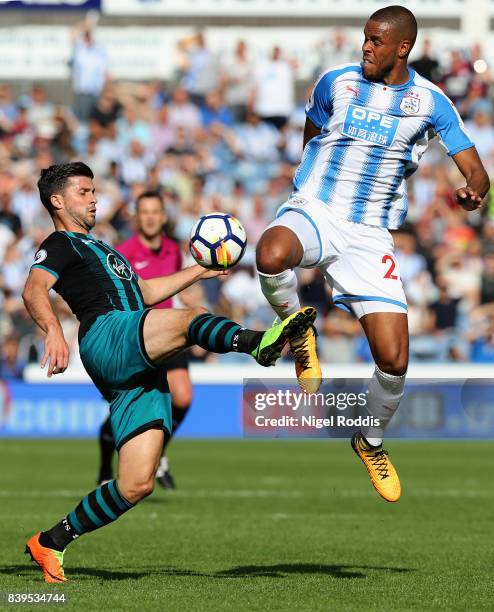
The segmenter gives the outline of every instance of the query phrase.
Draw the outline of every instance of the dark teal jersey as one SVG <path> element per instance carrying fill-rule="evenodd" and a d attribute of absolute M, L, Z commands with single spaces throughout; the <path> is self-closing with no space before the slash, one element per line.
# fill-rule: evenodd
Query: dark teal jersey
<path fill-rule="evenodd" d="M 55 231 L 41 245 L 35 256 L 35 261 L 32 267 L 45 269 L 57 279 L 54 288 L 67 303 L 80 322 L 79 339 L 81 339 L 97 317 L 112 310 L 129 311 L 142 310 L 145 306 L 141 291 L 138 284 L 138 277 L 125 257 L 113 248 L 88 234 L 60 231 Z"/>

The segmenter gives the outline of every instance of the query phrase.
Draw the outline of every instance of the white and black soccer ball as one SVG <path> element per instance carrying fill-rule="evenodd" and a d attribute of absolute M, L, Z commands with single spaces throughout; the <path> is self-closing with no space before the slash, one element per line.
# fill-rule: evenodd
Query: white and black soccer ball
<path fill-rule="evenodd" d="M 246 233 L 241 223 L 233 215 L 222 213 L 212 213 L 200 217 L 191 230 L 189 245 L 192 256 L 199 265 L 211 269 L 227 269 L 238 263 L 244 254 L 247 243 Z"/>

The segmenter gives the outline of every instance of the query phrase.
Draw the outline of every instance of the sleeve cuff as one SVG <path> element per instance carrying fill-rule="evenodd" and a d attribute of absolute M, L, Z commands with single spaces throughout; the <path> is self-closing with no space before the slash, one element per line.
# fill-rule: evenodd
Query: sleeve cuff
<path fill-rule="evenodd" d="M 322 129 L 323 124 L 312 114 L 310 110 L 307 113 L 306 111 L 306 116 L 314 125 L 316 127 L 319 129 Z"/>
<path fill-rule="evenodd" d="M 464 145 L 451 150 L 446 154 L 451 157 L 460 152 L 471 148 L 475 147 L 474 143 L 469 143 L 471 144 L 466 144 Z"/>
<path fill-rule="evenodd" d="M 35 264 L 30 268 L 39 268 L 44 270 L 48 272 L 52 275 L 58 280 L 59 279 L 59 275 L 54 271 L 50 269 L 43 265 L 39 264 Z"/>

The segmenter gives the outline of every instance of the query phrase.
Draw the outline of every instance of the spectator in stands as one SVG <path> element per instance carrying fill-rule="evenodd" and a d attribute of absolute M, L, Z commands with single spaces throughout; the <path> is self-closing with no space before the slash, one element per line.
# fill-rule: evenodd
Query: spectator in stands
<path fill-rule="evenodd" d="M 465 98 L 473 81 L 474 75 L 472 65 L 464 58 L 459 50 L 453 50 L 450 54 L 450 60 L 448 70 L 442 75 L 441 84 L 445 92 L 455 105 Z"/>
<path fill-rule="evenodd" d="M 494 304 L 494 246 L 490 246 L 485 252 L 483 260 L 483 269 L 480 282 L 478 303 L 482 305 L 492 303 Z"/>
<path fill-rule="evenodd" d="M 59 105 L 55 109 L 54 121 L 55 125 L 55 133 L 51 142 L 51 148 L 52 154 L 56 163 L 62 162 L 67 158 L 72 159 L 76 154 L 74 143 L 74 134 L 77 129 L 77 123 L 71 112 L 63 106 Z"/>
<path fill-rule="evenodd" d="M 433 330 L 439 332 L 452 331 L 455 327 L 457 322 L 458 308 L 460 301 L 458 298 L 453 298 L 450 296 L 448 283 L 446 279 L 439 276 L 436 280 L 436 284 L 439 290 L 439 296 L 434 302 L 430 304 L 430 311 L 432 315 L 432 320 L 431 325 Z"/>
<path fill-rule="evenodd" d="M 207 93 L 217 88 L 219 80 L 219 76 L 218 63 L 215 56 L 212 51 L 208 48 L 204 34 L 201 30 L 192 35 L 182 38 L 178 43 L 178 49 L 182 56 L 182 69 L 184 73 L 181 84 L 188 93 L 192 102 L 200 106 L 204 103 Z"/>
<path fill-rule="evenodd" d="M 128 186 L 137 183 L 145 184 L 147 179 L 148 171 L 155 163 L 155 158 L 150 154 L 146 154 L 142 142 L 137 139 L 130 141 L 127 154 L 123 155 L 120 163 L 121 167 L 121 177 L 124 183 Z"/>
<path fill-rule="evenodd" d="M 22 104 L 27 107 L 27 121 L 32 128 L 35 136 L 43 135 L 48 138 L 52 138 L 56 131 L 54 119 L 55 113 L 55 105 L 49 101 L 46 93 L 46 89 L 40 84 L 34 84 L 31 89 L 30 96 L 23 97 Z"/>
<path fill-rule="evenodd" d="M 425 39 L 423 43 L 421 56 L 408 64 L 421 75 L 434 83 L 438 82 L 440 78 L 440 66 L 437 59 L 432 52 L 432 45 L 430 39 Z"/>
<path fill-rule="evenodd" d="M 255 70 L 254 77 L 253 110 L 264 121 L 273 125 L 279 129 L 285 125 L 295 106 L 295 80 L 293 63 L 283 58 L 281 48 L 275 45 L 272 50 L 270 57 L 259 63 Z"/>
<path fill-rule="evenodd" d="M 71 63 L 72 75 L 72 87 L 74 98 L 74 111 L 79 120 L 83 122 L 88 122 L 93 108 L 96 104 L 103 90 L 107 79 L 108 61 L 105 49 L 95 41 L 90 22 L 85 21 L 75 25 L 72 31 L 73 43 L 73 50 Z"/>
<path fill-rule="evenodd" d="M 117 130 L 117 138 L 123 152 L 125 152 L 131 141 L 136 140 L 140 142 L 147 149 L 151 144 L 151 134 L 150 125 L 138 115 L 135 105 L 129 102 L 124 108 L 122 116 L 118 118 L 116 122 Z"/>
<path fill-rule="evenodd" d="M 244 224 L 250 241 L 255 245 L 258 241 L 266 226 L 267 222 L 265 210 L 264 200 L 262 194 L 255 194 L 252 199 L 252 207 L 249 215 L 246 219 Z"/>
<path fill-rule="evenodd" d="M 436 191 L 437 179 L 435 168 L 432 164 L 422 163 L 414 176 L 410 193 L 414 197 L 410 205 L 407 217 L 408 222 L 415 222 L 422 217 L 427 210 L 435 196 Z"/>
<path fill-rule="evenodd" d="M 259 115 L 253 112 L 248 112 L 245 123 L 237 127 L 237 135 L 240 145 L 240 155 L 244 158 L 258 162 L 279 160 L 279 152 L 278 147 L 280 143 L 280 136 L 276 129 L 270 124 L 263 121 Z"/>
<path fill-rule="evenodd" d="M 116 163 L 121 157 L 124 149 L 118 139 L 117 124 L 112 122 L 108 124 L 102 136 L 97 141 L 97 153 L 107 160 L 111 167 L 112 162 Z"/>
<path fill-rule="evenodd" d="M 201 108 L 201 118 L 203 127 L 208 128 L 214 123 L 219 123 L 231 127 L 234 122 L 233 116 L 230 110 L 224 105 L 222 96 L 218 90 L 214 90 L 209 92 L 206 96 L 204 105 Z"/>
<path fill-rule="evenodd" d="M 449 294 L 452 298 L 465 300 L 465 306 L 470 308 L 477 303 L 480 283 L 480 274 L 473 271 L 470 266 L 466 266 L 462 250 L 449 249 L 435 261 L 435 266 L 437 275 L 443 277 L 449 288 Z"/>
<path fill-rule="evenodd" d="M 314 76 L 316 77 L 330 67 L 353 62 L 359 63 L 361 59 L 360 45 L 355 45 L 349 41 L 344 30 L 336 28 L 329 31 L 327 36 L 316 44 L 316 50 L 318 57 Z"/>
<path fill-rule="evenodd" d="M 3 84 L 0 84 L 0 116 L 6 119 L 9 123 L 13 124 L 16 120 L 19 112 L 18 107 L 13 100 L 11 88 L 7 85 Z"/>
<path fill-rule="evenodd" d="M 4 290 L 8 291 L 14 298 L 19 298 L 21 295 L 26 276 L 28 274 L 29 266 L 29 262 L 24 261 L 20 255 L 19 242 L 13 241 L 7 248 L 3 257 L 2 272 L 3 284 Z"/>
<path fill-rule="evenodd" d="M 227 59 L 222 68 L 221 77 L 221 83 L 225 93 L 225 100 L 233 115 L 236 122 L 240 123 L 245 121 L 247 110 L 251 102 L 253 91 L 253 77 L 254 71 L 252 63 L 249 59 L 247 53 L 247 46 L 244 40 L 239 40 L 236 46 L 233 57 Z"/>
<path fill-rule="evenodd" d="M 10 192 L 0 192 L 0 224 L 2 224 L 11 230 L 15 237 L 20 238 L 22 231 L 21 221 L 19 215 L 12 210 L 12 201 Z"/>
<path fill-rule="evenodd" d="M 466 335 L 467 339 L 471 342 L 470 360 L 475 363 L 494 363 L 494 304 L 489 304 L 479 308 L 473 314 L 472 320 L 474 324 L 468 331 Z"/>
<path fill-rule="evenodd" d="M 0 379 L 8 381 L 11 380 L 18 380 L 22 379 L 22 374 L 25 364 L 18 361 L 18 357 L 19 339 L 13 334 L 6 337 L 1 345 L 0 362 Z"/>
<path fill-rule="evenodd" d="M 176 87 L 172 93 L 172 99 L 169 105 L 169 124 L 175 128 L 180 127 L 185 128 L 189 133 L 202 126 L 200 113 L 198 107 L 189 99 L 189 95 L 186 89 L 182 87 Z"/>
<path fill-rule="evenodd" d="M 292 164 L 297 164 L 300 162 L 302 154 L 303 135 L 305 120 L 305 113 L 302 113 L 302 117 L 296 110 L 291 116 L 289 121 L 283 130 L 283 156 Z"/>
<path fill-rule="evenodd" d="M 109 170 L 110 160 L 102 152 L 98 145 L 98 140 L 94 135 L 90 135 L 87 141 L 85 158 L 85 162 L 91 167 L 95 175 L 95 176 L 102 177 L 106 176 Z M 99 203 L 100 198 L 98 198 L 98 207 Z M 97 214 L 100 214 L 99 209 Z"/>
<path fill-rule="evenodd" d="M 399 266 L 401 278 L 405 286 L 417 276 L 422 271 L 426 268 L 426 262 L 424 256 L 417 252 L 417 240 L 412 231 L 405 231 L 396 232 L 395 237 L 395 243 L 396 249 L 395 254 L 396 260 Z"/>
<path fill-rule="evenodd" d="M 5 254 L 9 246 L 15 242 L 15 235 L 11 229 L 9 228 L 7 224 L 0 222 L 0 263 L 3 265 Z"/>
<path fill-rule="evenodd" d="M 90 124 L 90 132 L 97 137 L 103 136 L 108 126 L 116 121 L 120 115 L 123 107 L 116 97 L 114 92 L 114 88 L 111 83 L 108 83 L 103 90 L 97 101 L 91 110 L 89 118 Z"/>
<path fill-rule="evenodd" d="M 482 82 L 478 78 L 474 78 L 469 87 L 468 91 L 461 101 L 458 102 L 457 109 L 461 116 L 465 120 L 471 120 L 478 104 L 486 101 L 485 89 Z"/>
<path fill-rule="evenodd" d="M 150 150 L 156 157 L 160 156 L 173 145 L 176 135 L 176 128 L 170 124 L 170 116 L 168 104 L 162 104 L 156 111 L 154 120 L 151 124 L 150 128 L 151 136 Z"/>
<path fill-rule="evenodd" d="M 486 166 L 493 166 L 494 150 L 494 127 L 492 119 L 493 117 L 493 106 L 492 101 L 482 98 L 475 101 L 472 107 L 472 119 L 465 122 L 465 128 L 476 147 L 481 158 Z"/>
<path fill-rule="evenodd" d="M 13 212 L 20 217 L 24 231 L 28 231 L 36 226 L 39 220 L 40 204 L 39 197 L 34 188 L 34 179 L 25 167 L 19 170 L 15 186 L 12 192 L 12 203 L 11 207 Z"/>

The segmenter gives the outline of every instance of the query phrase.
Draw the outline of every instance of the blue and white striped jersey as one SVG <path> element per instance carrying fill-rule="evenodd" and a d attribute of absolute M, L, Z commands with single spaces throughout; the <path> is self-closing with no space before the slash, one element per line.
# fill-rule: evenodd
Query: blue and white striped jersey
<path fill-rule="evenodd" d="M 416 169 L 430 138 L 436 133 L 450 156 L 474 146 L 464 130 L 462 121 L 451 102 L 438 87 L 409 68 L 410 79 L 406 84 L 392 86 L 366 80 L 359 64 L 347 64 L 329 70 L 318 79 L 306 107 L 306 115 L 322 132 L 307 143 L 302 159 L 294 178 L 294 195 L 317 199 L 330 206 L 337 218 L 392 229 L 399 228 L 406 216 L 408 202 L 406 180 Z"/>

